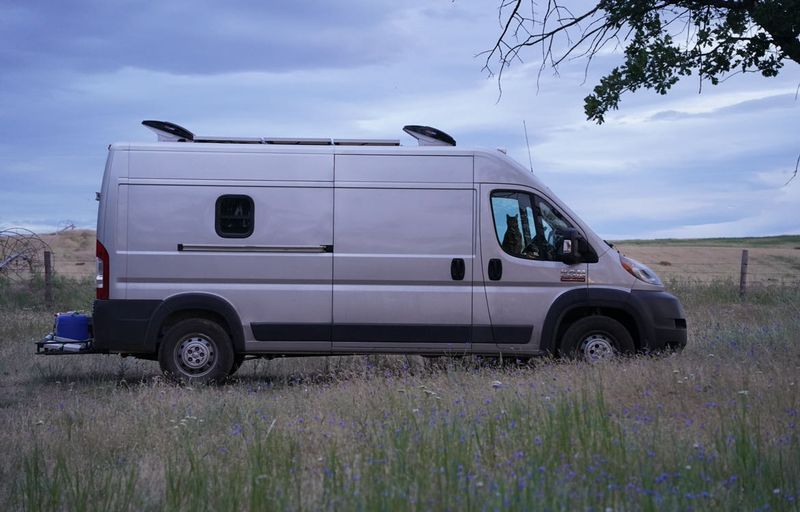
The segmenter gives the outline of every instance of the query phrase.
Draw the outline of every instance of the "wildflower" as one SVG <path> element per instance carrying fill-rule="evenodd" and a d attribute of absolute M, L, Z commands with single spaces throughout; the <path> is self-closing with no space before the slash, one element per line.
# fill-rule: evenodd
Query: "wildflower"
<path fill-rule="evenodd" d="M 491 383 L 492 387 L 496 389 L 502 387 L 503 385 L 504 384 L 500 381 L 496 380 Z"/>
<path fill-rule="evenodd" d="M 741 390 L 737 392 L 740 396 L 741 395 L 745 396 L 749 394 L 749 391 L 747 390 Z"/>

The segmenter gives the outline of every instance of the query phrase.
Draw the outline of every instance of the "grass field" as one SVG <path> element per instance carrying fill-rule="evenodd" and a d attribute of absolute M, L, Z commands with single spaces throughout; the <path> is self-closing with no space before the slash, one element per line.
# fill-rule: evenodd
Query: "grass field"
<path fill-rule="evenodd" d="M 418 357 L 338 357 L 246 362 L 231 383 L 213 388 L 179 387 L 163 382 L 156 363 L 109 356 L 35 357 L 32 342 L 51 328 L 52 317 L 17 289 L 0 290 L 0 510 L 322 510 L 800 510 L 800 381 L 800 289 L 795 286 L 758 286 L 743 300 L 732 281 L 674 281 L 670 286 L 686 307 L 690 334 L 688 347 L 681 353 L 656 358 L 642 357 L 594 366 L 541 360 L 525 366 L 490 364 L 473 360 L 443 360 L 431 366 Z M 56 310 L 87 308 L 92 296 L 91 281 L 64 281 L 57 286 Z"/>
<path fill-rule="evenodd" d="M 690 346 L 681 354 L 655 359 L 643 358 L 595 367 L 541 361 L 530 367 L 499 368 L 456 360 L 433 370 L 414 358 L 337 358 L 245 363 L 236 381 L 220 388 L 190 389 L 162 383 L 155 364 L 105 356 L 35 358 L 30 341 L 49 328 L 49 314 L 32 311 L 2 311 L 0 333 L 0 429 L 2 509 L 138 510 L 343 509 L 657 509 L 797 509 L 800 450 L 797 427 L 799 405 L 798 291 L 790 289 L 767 290 L 743 303 L 729 285 L 693 286 L 677 290 L 689 311 Z"/>

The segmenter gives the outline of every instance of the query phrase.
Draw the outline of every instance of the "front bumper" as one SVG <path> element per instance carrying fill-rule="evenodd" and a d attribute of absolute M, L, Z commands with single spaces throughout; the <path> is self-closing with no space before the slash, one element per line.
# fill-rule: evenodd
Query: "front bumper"
<path fill-rule="evenodd" d="M 678 299 L 672 294 L 662 291 L 647 291 L 635 290 L 631 292 L 631 299 L 636 303 L 641 314 L 646 317 L 641 320 L 648 326 L 645 336 L 642 342 L 642 348 L 647 351 L 674 350 L 679 350 L 685 347 L 688 337 L 685 313 Z"/>

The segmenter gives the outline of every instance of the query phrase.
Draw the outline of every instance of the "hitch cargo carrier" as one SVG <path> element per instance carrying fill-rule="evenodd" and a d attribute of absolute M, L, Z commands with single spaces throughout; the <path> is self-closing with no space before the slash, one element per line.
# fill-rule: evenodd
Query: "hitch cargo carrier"
<path fill-rule="evenodd" d="M 75 311 L 54 314 L 54 321 L 53 332 L 45 336 L 42 340 L 35 342 L 37 355 L 52 355 L 101 353 L 93 349 L 91 316 Z"/>

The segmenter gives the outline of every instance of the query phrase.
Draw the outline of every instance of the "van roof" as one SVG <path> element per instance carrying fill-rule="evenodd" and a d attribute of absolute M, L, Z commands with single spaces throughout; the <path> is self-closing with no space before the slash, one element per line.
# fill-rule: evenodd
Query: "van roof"
<path fill-rule="evenodd" d="M 158 142 L 183 142 L 221 144 L 257 144 L 280 145 L 313 146 L 400 146 L 400 139 L 356 139 L 304 138 L 268 137 L 234 137 L 202 136 L 196 135 L 184 127 L 167 121 L 149 120 L 143 120 L 142 124 L 157 134 Z M 449 135 L 442 131 L 432 127 L 419 125 L 407 125 L 402 129 L 417 140 L 420 146 L 456 146 L 456 141 Z"/>

